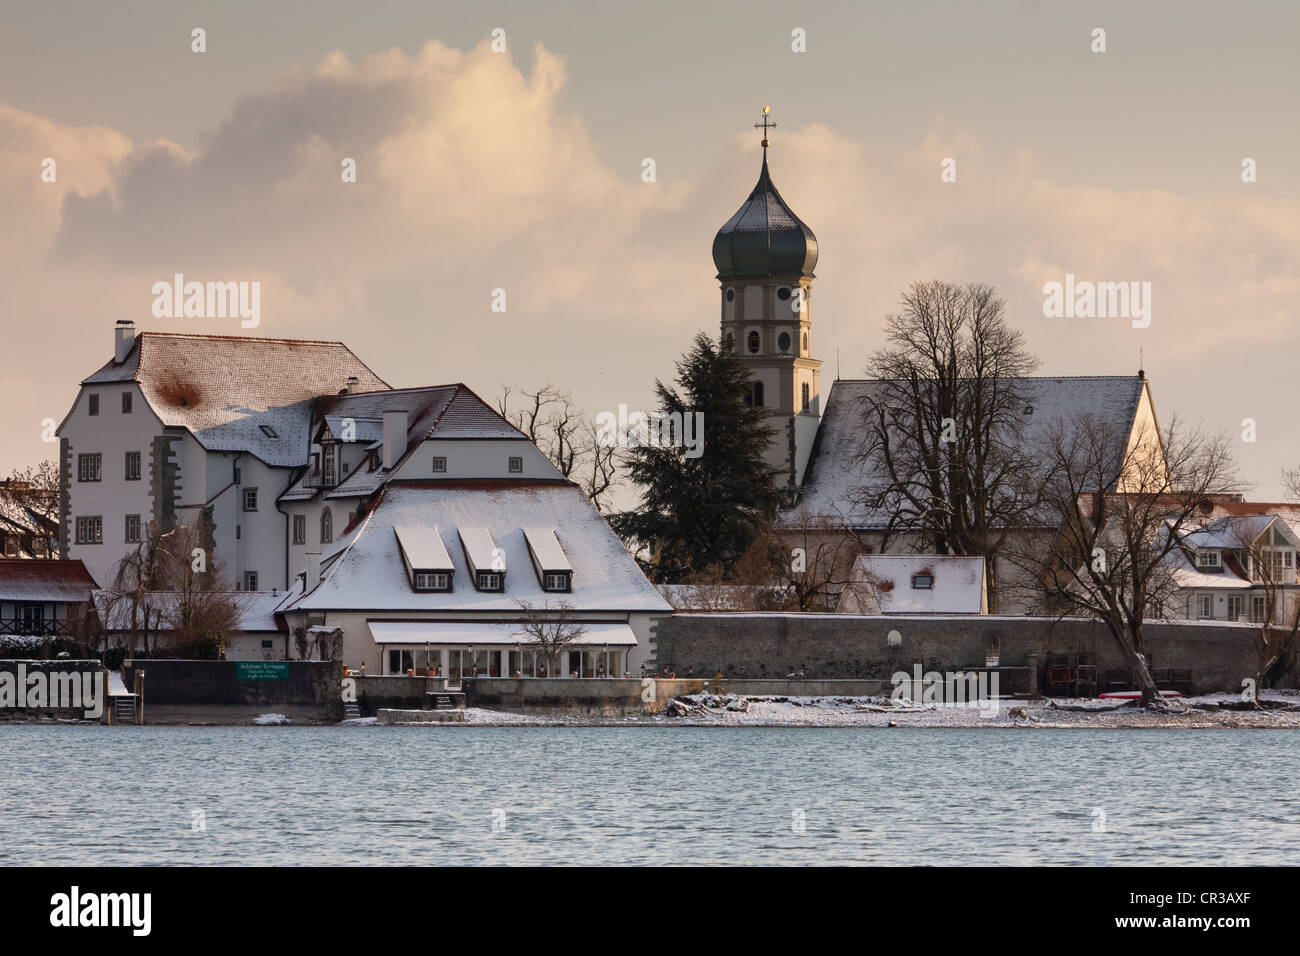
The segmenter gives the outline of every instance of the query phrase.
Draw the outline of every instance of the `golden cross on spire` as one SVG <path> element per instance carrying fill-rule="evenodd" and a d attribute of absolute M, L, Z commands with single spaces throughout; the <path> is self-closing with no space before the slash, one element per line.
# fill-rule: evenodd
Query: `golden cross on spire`
<path fill-rule="evenodd" d="M 776 128 L 777 124 L 773 121 L 769 120 L 770 107 L 765 104 L 762 108 L 762 122 L 753 124 L 755 129 L 762 129 L 764 136 L 762 142 L 762 146 L 765 151 L 770 144 L 767 134 L 769 129 Z"/>

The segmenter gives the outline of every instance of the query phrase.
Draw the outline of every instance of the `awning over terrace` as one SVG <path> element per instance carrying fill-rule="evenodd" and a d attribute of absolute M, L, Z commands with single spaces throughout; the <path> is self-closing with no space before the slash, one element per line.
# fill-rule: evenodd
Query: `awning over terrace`
<path fill-rule="evenodd" d="M 367 621 L 374 642 L 378 645 L 424 645 L 458 647 L 481 646 L 504 646 L 526 645 L 530 642 L 517 625 L 507 622 L 384 621 Z M 638 643 L 630 626 L 623 623 L 599 623 L 573 622 L 583 625 L 585 632 L 573 642 L 572 646 L 634 646 Z"/>

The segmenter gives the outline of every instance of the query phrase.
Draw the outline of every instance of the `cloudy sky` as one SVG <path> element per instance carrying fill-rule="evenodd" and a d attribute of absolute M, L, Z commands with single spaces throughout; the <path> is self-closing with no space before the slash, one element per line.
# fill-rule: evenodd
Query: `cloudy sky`
<path fill-rule="evenodd" d="M 835 373 L 857 378 L 901 289 L 916 279 L 988 282 L 999 288 L 1047 374 L 1133 374 L 1141 347 L 1159 411 L 1239 433 L 1244 417 L 1257 421 L 1257 443 L 1241 443 L 1240 461 L 1258 499 L 1279 495 L 1279 469 L 1300 463 L 1297 380 L 1300 351 L 1300 5 L 1293 3 L 755 3 L 375 3 L 11 3 L 0 17 L 0 287 L 8 413 L 0 419 L 0 472 L 53 455 L 40 438 L 41 420 L 65 415 L 79 380 L 110 357 L 113 321 L 127 317 L 144 329 L 343 340 L 394 386 L 464 381 L 490 400 L 503 384 L 567 386 L 589 411 L 643 406 L 698 329 L 718 334 L 712 236 L 752 189 L 761 155 L 752 124 L 765 103 L 778 123 L 770 158 L 774 181 L 822 244 L 812 312 L 825 393 Z M 180 271 L 188 278 L 262 282 L 261 327 L 242 331 L 237 319 L 154 319 L 151 285 Z M 1083 280 L 1151 282 L 1151 327 L 1137 330 L 1125 319 L 1044 318 L 1042 286 L 1070 272 Z M 342 158 L 356 159 L 357 183 L 341 183 Z M 507 290 L 507 312 L 490 310 L 494 288 Z M 941 182 L 943 159 L 956 159 L 957 182 Z M 41 182 L 44 158 L 56 159 L 57 181 Z M 193 29 L 206 31 L 206 53 L 191 52 Z M 643 159 L 655 159 L 657 182 L 642 182 Z M 1242 183 L 1244 159 L 1254 159 L 1257 182 Z M 492 51 L 493 29 L 505 30 L 506 53 Z M 792 51 L 793 30 L 804 30 L 806 52 Z M 1105 29 L 1105 53 L 1093 52 L 1095 29 Z"/>

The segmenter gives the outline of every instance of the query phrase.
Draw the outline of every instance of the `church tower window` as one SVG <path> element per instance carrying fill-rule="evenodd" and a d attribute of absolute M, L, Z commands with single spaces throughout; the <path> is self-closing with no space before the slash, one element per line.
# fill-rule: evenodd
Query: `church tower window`
<path fill-rule="evenodd" d="M 760 334 L 756 331 L 750 331 L 747 337 L 747 344 L 749 352 L 756 353 L 760 351 Z"/>
<path fill-rule="evenodd" d="M 781 352 L 785 352 L 789 351 L 791 344 L 791 338 L 790 334 L 786 332 L 781 332 L 778 338 L 778 347 Z"/>
<path fill-rule="evenodd" d="M 807 410 L 810 403 L 810 383 L 804 382 L 801 387 L 801 410 Z"/>

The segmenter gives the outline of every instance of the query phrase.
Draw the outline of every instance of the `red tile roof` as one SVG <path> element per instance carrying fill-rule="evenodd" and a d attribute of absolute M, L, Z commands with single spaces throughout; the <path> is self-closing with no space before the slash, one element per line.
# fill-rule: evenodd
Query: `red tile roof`
<path fill-rule="evenodd" d="M 61 559 L 0 559 L 0 601 L 82 602 L 90 599 L 91 592 L 98 587 L 81 560 Z"/>

